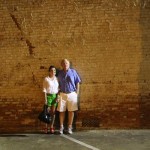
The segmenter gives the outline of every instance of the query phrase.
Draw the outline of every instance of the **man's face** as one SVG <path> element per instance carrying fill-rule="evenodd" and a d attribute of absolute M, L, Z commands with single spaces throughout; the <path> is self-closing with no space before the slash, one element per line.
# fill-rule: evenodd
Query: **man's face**
<path fill-rule="evenodd" d="M 69 61 L 65 60 L 66 61 L 63 61 L 61 65 L 62 65 L 62 67 L 65 71 L 69 69 L 70 65 Z"/>

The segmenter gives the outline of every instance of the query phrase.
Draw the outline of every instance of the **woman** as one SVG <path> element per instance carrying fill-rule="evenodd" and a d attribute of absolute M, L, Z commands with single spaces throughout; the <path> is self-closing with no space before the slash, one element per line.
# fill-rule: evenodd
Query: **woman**
<path fill-rule="evenodd" d="M 55 114 L 55 109 L 57 105 L 57 100 L 58 102 L 57 98 L 58 88 L 58 83 L 57 79 L 55 75 L 56 75 L 56 68 L 54 66 L 50 66 L 49 69 L 49 76 L 45 77 L 44 81 L 43 82 L 43 90 L 45 98 L 45 103 L 48 107 L 48 111 L 49 111 L 52 117 L 52 119 L 50 125 L 50 133 L 54 133 L 55 132 L 54 128 Z M 48 133 L 48 126 L 46 123 L 46 126 L 45 133 Z"/>

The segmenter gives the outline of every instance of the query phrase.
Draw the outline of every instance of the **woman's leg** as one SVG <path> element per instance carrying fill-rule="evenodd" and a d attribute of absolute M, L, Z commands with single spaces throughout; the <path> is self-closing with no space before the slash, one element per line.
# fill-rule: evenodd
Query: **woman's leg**
<path fill-rule="evenodd" d="M 51 111 L 50 112 L 51 118 L 50 131 L 52 133 L 56 132 L 55 131 L 54 129 L 55 115 L 55 106 L 51 106 Z"/>
<path fill-rule="evenodd" d="M 55 120 L 55 106 L 51 106 L 51 112 L 50 113 L 52 117 L 51 124 L 51 128 L 53 128 Z"/>
<path fill-rule="evenodd" d="M 47 135 L 48 131 L 48 127 L 47 122 L 45 126 L 44 133 L 46 133 Z"/>

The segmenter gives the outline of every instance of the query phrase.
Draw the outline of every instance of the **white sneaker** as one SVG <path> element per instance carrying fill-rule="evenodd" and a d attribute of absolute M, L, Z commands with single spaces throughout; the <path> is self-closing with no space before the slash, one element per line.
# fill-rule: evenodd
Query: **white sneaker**
<path fill-rule="evenodd" d="M 60 134 L 63 134 L 64 127 L 60 127 L 60 131 L 59 129 Z"/>
<path fill-rule="evenodd" d="M 68 128 L 68 133 L 70 134 L 74 133 L 72 131 L 72 128 Z"/>

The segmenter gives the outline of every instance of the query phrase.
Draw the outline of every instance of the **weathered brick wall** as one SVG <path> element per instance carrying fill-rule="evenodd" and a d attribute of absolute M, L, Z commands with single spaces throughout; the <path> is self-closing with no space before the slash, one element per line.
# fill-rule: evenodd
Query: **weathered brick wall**
<path fill-rule="evenodd" d="M 149 0 L 134 0 L 130 1 L 126 0 L 123 1 L 119 0 L 50 0 L 0 0 L 0 68 L 0 132 L 33 132 L 39 130 L 42 126 L 37 118 L 38 114 L 42 107 L 43 102 L 42 83 L 43 79 L 47 74 L 48 67 L 52 64 L 59 68 L 61 58 L 67 58 L 72 62 L 73 66 L 78 72 L 82 78 L 82 82 L 80 94 L 80 110 L 77 115 L 77 128 L 93 127 L 104 128 L 150 128 L 150 73 L 150 16 L 150 7 Z"/>

